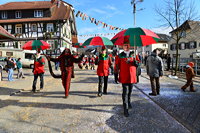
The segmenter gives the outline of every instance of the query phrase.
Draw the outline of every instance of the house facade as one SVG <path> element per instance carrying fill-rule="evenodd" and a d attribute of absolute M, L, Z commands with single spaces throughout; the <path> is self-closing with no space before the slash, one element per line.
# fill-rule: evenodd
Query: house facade
<path fill-rule="evenodd" d="M 171 57 L 175 57 L 176 53 L 176 40 L 172 38 L 175 38 L 175 32 L 179 31 L 181 38 L 179 42 L 179 53 L 180 59 L 191 59 L 193 58 L 193 54 L 196 53 L 197 50 L 200 49 L 200 21 L 185 21 L 180 27 L 171 32 L 171 40 L 169 42 L 169 48 L 168 50 Z"/>
<path fill-rule="evenodd" d="M 43 40 L 47 42 L 51 45 L 51 50 L 53 51 L 61 47 L 66 47 L 71 49 L 73 43 L 78 43 L 77 36 L 76 24 L 75 20 L 73 6 L 61 0 L 52 0 L 50 1 L 43 1 L 21 2 L 11 2 L 4 4 L 0 5 L 0 25 L 10 33 L 16 37 L 16 41 L 8 40 L 1 40 L 0 47 L 5 47 L 21 49 L 24 44 L 28 41 L 37 39 L 39 40 Z"/>

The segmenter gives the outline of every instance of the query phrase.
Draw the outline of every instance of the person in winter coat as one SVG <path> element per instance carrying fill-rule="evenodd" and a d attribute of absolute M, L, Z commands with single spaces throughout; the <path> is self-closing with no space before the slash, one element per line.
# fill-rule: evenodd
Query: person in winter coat
<path fill-rule="evenodd" d="M 159 49 L 155 49 L 151 54 L 152 55 L 148 56 L 146 64 L 147 75 L 150 77 L 150 81 L 151 85 L 152 93 L 149 93 L 149 95 L 155 96 L 160 94 L 160 82 L 159 80 L 162 75 L 163 77 L 163 63 L 162 59 L 157 55 L 160 53 Z M 155 85 L 156 83 L 156 87 Z"/>
<path fill-rule="evenodd" d="M 4 80 L 3 79 L 2 74 L 3 69 L 3 65 L 0 64 L 0 81 Z"/>
<path fill-rule="evenodd" d="M 99 78 L 98 89 L 98 96 L 100 96 L 101 98 L 102 94 L 102 85 L 104 82 L 103 94 L 107 94 L 107 87 L 108 81 L 109 69 L 111 64 L 111 60 L 108 55 L 106 49 L 104 45 L 102 48 L 102 52 L 99 56 L 98 58 L 99 62 L 98 60 L 97 74 Z"/>
<path fill-rule="evenodd" d="M 13 81 L 13 74 L 14 72 L 15 64 L 11 57 L 8 57 L 7 61 L 7 65 L 8 77 L 8 81 Z"/>
<path fill-rule="evenodd" d="M 186 89 L 186 88 L 190 86 L 190 90 L 191 92 L 195 92 L 195 90 L 193 84 L 193 80 L 191 80 L 195 77 L 194 68 L 193 70 L 194 64 L 193 62 L 189 62 L 187 66 L 186 67 L 186 77 L 187 81 L 186 84 L 181 88 L 184 92 Z"/>
<path fill-rule="evenodd" d="M 126 117 L 130 116 L 129 115 L 128 109 L 131 109 L 132 108 L 131 103 L 131 95 L 133 84 L 136 84 L 137 82 L 136 72 L 136 68 L 138 64 L 138 63 L 134 57 L 134 52 L 132 51 L 130 51 L 130 44 L 128 43 L 123 45 L 123 49 L 124 51 L 119 54 L 116 61 L 115 61 L 117 73 L 119 73 L 119 82 L 122 83 L 123 93 L 122 91 L 122 96 L 124 111 L 124 116 Z"/>
<path fill-rule="evenodd" d="M 22 58 L 18 58 L 18 60 L 16 62 L 18 72 L 17 76 L 18 80 L 20 77 L 25 78 L 23 72 L 22 64 L 21 59 Z"/>
<path fill-rule="evenodd" d="M 65 49 L 62 53 L 58 58 L 53 58 L 47 57 L 47 59 L 53 61 L 53 62 L 58 61 L 60 62 L 60 67 L 62 78 L 62 83 L 65 90 L 65 96 L 62 98 L 67 98 L 69 95 L 70 86 L 72 75 L 74 63 L 79 63 L 82 59 L 84 55 L 82 55 L 78 58 L 75 58 L 71 53 L 70 49 L 66 48 Z"/>
<path fill-rule="evenodd" d="M 42 90 L 44 86 L 44 77 L 45 69 L 44 71 L 45 64 L 45 60 L 41 55 L 39 51 L 38 53 L 37 51 L 36 56 L 34 59 L 34 69 L 33 67 L 34 78 L 32 88 L 32 92 L 36 92 L 36 86 L 38 77 L 40 77 L 40 90 Z"/>

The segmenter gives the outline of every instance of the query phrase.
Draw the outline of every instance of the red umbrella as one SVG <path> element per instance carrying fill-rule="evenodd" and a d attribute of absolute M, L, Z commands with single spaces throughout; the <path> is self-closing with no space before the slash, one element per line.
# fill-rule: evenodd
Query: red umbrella
<path fill-rule="evenodd" d="M 131 46 L 144 46 L 156 43 L 160 40 L 159 39 L 158 35 L 153 32 L 150 30 L 137 27 L 138 28 L 129 28 L 118 33 L 110 40 L 115 43 L 113 44 L 116 45 L 122 45 L 127 42 L 129 42 Z"/>
<path fill-rule="evenodd" d="M 47 42 L 40 40 L 35 40 L 33 41 L 29 41 L 23 45 L 25 46 L 21 47 L 26 50 L 42 50 L 49 49 L 51 47 L 50 44 L 47 43 Z"/>

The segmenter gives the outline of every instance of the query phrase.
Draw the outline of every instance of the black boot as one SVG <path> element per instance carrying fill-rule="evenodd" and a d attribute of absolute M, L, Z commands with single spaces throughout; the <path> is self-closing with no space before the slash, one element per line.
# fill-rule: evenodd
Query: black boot
<path fill-rule="evenodd" d="M 131 109 L 132 109 L 132 107 L 131 103 L 128 103 L 128 108 Z"/>
<path fill-rule="evenodd" d="M 124 115 L 125 117 L 129 117 L 128 109 L 124 109 Z"/>

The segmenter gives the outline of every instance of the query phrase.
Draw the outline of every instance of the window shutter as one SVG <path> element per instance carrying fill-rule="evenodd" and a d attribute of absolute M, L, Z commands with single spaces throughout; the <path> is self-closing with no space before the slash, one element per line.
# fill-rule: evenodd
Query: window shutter
<path fill-rule="evenodd" d="M 43 32 L 46 32 L 47 26 L 47 24 L 45 22 L 43 25 Z"/>
<path fill-rule="evenodd" d="M 54 32 L 57 32 L 57 28 L 56 23 L 53 23 L 53 26 Z"/>
<path fill-rule="evenodd" d="M 170 50 L 174 50 L 172 49 L 173 45 L 173 44 L 170 45 Z"/>
<path fill-rule="evenodd" d="M 12 25 L 12 27 L 11 34 L 15 34 L 15 25 Z"/>
<path fill-rule="evenodd" d="M 181 44 L 177 44 L 179 45 L 179 49 L 182 50 L 182 46 L 181 48 L 182 43 L 179 43 Z"/>
<path fill-rule="evenodd" d="M 184 44 L 186 45 L 185 48 L 188 49 L 189 49 L 189 43 Z"/>
<path fill-rule="evenodd" d="M 197 42 L 195 40 L 194 44 L 194 48 L 197 48 Z"/>
<path fill-rule="evenodd" d="M 25 33 L 25 24 L 22 24 L 22 33 Z"/>

